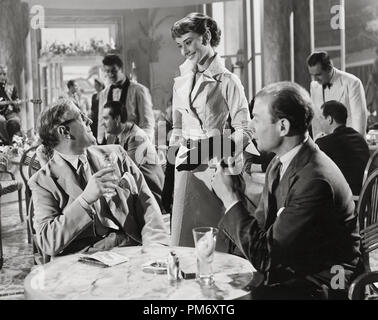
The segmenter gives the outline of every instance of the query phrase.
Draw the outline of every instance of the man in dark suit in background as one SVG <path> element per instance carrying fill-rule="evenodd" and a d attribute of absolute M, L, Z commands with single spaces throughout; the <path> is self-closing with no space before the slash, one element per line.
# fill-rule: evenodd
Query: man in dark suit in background
<path fill-rule="evenodd" d="M 313 116 L 312 103 L 308 92 L 296 83 L 280 82 L 268 86 L 257 94 L 253 115 L 252 125 L 259 150 L 277 153 L 267 169 L 265 186 L 257 209 L 251 213 L 245 208 L 233 186 L 231 176 L 219 165 L 212 181 L 212 187 L 225 206 L 226 212 L 219 225 L 229 238 L 234 242 L 244 255 L 262 275 L 265 281 L 252 290 L 252 299 L 305 299 L 346 297 L 347 282 L 352 278 L 357 268 L 360 256 L 359 247 L 360 239 L 357 218 L 354 214 L 354 206 L 351 190 L 341 172 L 337 167 L 324 153 L 320 151 L 309 136 L 308 131 Z M 336 265 L 342 268 L 344 277 L 341 286 L 333 285 L 332 279 L 335 275 L 333 269 Z"/>
<path fill-rule="evenodd" d="M 367 143 L 360 133 L 352 128 L 346 126 L 347 118 L 347 111 L 344 105 L 337 101 L 331 100 L 322 105 L 323 127 L 327 135 L 317 140 L 316 141 L 321 150 L 327 154 L 336 164 L 339 167 L 350 186 L 354 195 L 359 195 L 361 190 L 364 171 L 370 155 Z"/>

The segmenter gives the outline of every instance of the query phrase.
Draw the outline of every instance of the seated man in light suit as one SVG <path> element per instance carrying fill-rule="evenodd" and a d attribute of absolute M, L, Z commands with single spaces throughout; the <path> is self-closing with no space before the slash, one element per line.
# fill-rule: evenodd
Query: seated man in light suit
<path fill-rule="evenodd" d="M 147 185 L 141 172 L 120 146 L 97 146 L 90 128 L 91 120 L 87 118 L 68 100 L 59 100 L 55 105 L 44 110 L 40 118 L 39 135 L 44 145 L 54 149 L 52 158 L 30 179 L 29 184 L 35 209 L 34 224 L 38 244 L 44 253 L 51 256 L 63 255 L 76 252 L 110 249 L 115 246 L 162 244 L 169 244 L 168 234 L 158 205 Z M 114 167 L 106 167 L 104 160 L 110 154 L 115 155 L 117 160 Z M 116 172 L 123 178 L 115 180 Z"/>
<path fill-rule="evenodd" d="M 161 165 L 156 162 L 158 162 L 157 153 L 154 146 L 146 133 L 134 123 L 127 121 L 127 113 L 120 102 L 115 101 L 105 103 L 102 115 L 105 129 L 108 134 L 107 140 L 107 144 L 120 144 L 125 150 L 129 156 L 139 168 L 143 174 L 147 184 L 155 197 L 161 208 L 162 192 L 164 181 L 164 173 Z"/>
<path fill-rule="evenodd" d="M 358 222 L 354 212 L 354 204 L 350 187 L 339 169 L 315 144 L 307 133 L 313 116 L 312 103 L 309 94 L 299 85 L 288 82 L 280 82 L 266 87 L 257 93 L 252 122 L 255 138 L 260 151 L 275 152 L 276 156 L 267 167 L 266 181 L 260 203 L 254 212 L 247 211 L 233 187 L 231 176 L 219 166 L 212 182 L 212 187 L 225 206 L 226 212 L 220 223 L 220 227 L 237 246 L 243 254 L 263 276 L 264 282 L 252 291 L 253 298 L 276 299 L 302 299 L 325 298 L 327 292 L 330 298 L 346 298 L 347 283 L 355 274 L 360 257 L 359 246 L 360 242 Z M 335 268 L 343 273 L 337 274 Z"/>

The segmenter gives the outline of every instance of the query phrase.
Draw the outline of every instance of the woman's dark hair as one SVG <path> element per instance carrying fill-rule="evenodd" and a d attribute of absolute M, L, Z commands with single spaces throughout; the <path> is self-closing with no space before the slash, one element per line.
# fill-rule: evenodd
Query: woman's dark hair
<path fill-rule="evenodd" d="M 185 17 L 179 20 L 174 23 L 171 29 L 171 33 L 173 40 L 189 32 L 193 32 L 203 36 L 208 29 L 210 31 L 211 37 L 210 43 L 212 47 L 216 47 L 220 43 L 221 31 L 218 26 L 215 20 L 208 16 L 203 14 L 194 12 L 189 14 Z"/>

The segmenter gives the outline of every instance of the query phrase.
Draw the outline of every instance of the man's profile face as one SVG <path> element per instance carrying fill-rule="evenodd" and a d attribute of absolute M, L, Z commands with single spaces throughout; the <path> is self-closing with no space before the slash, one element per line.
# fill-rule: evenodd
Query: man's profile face
<path fill-rule="evenodd" d="M 122 79 L 122 73 L 123 75 L 121 68 L 120 68 L 116 65 L 104 65 L 103 69 L 110 82 L 113 84 Z"/>
<path fill-rule="evenodd" d="M 115 134 L 117 133 L 115 129 L 117 128 L 117 123 L 116 121 L 110 113 L 111 108 L 104 108 L 103 110 L 103 114 L 104 126 L 106 130 L 107 133 L 111 134 Z"/>
<path fill-rule="evenodd" d="M 255 101 L 252 116 L 253 114 L 253 118 L 251 121 L 251 125 L 257 145 L 260 151 L 274 152 L 278 149 L 281 144 L 282 138 L 280 134 L 280 126 L 279 121 L 273 122 L 270 110 L 270 106 L 274 100 L 274 98 L 270 96 L 264 96 L 262 97 L 257 97 Z"/>
<path fill-rule="evenodd" d="M 308 66 L 309 73 L 313 81 L 315 81 L 322 85 L 324 84 L 328 84 L 330 80 L 330 72 L 328 71 L 323 70 L 321 64 L 319 63 L 313 66 Z"/>
<path fill-rule="evenodd" d="M 3 68 L 0 67 L 0 83 L 5 83 L 7 80 L 7 70 Z"/>
<path fill-rule="evenodd" d="M 90 146 L 96 144 L 96 140 L 93 134 L 90 126 L 91 120 L 83 114 L 80 111 L 77 107 L 71 104 L 71 108 L 65 115 L 65 120 L 69 120 L 73 119 L 73 121 L 70 121 L 66 126 L 69 131 L 69 134 L 73 137 L 71 138 L 72 148 L 75 150 L 89 147 Z"/>
<path fill-rule="evenodd" d="M 325 134 L 329 134 L 332 133 L 331 122 L 332 119 L 331 116 L 324 116 L 324 114 L 322 114 L 320 123 L 322 130 Z"/>

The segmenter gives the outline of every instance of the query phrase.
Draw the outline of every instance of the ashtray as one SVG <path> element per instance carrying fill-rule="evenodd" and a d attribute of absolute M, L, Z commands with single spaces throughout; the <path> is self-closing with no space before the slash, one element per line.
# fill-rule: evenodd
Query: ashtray
<path fill-rule="evenodd" d="M 168 273 L 167 272 L 167 265 L 166 261 L 158 260 L 160 261 L 154 261 L 148 262 L 142 265 L 143 271 L 147 273 L 164 274 Z"/>

